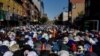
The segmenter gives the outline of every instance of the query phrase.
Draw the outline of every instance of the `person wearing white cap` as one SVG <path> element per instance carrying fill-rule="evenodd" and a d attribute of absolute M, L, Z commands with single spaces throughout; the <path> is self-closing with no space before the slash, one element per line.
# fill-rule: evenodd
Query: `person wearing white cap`
<path fill-rule="evenodd" d="M 74 37 L 74 41 L 78 42 L 79 40 L 80 42 L 80 35 L 79 37 L 78 35 Z"/>
<path fill-rule="evenodd" d="M 10 43 L 10 47 L 14 45 L 15 43 L 16 45 L 16 41 L 11 41 Z"/>
<path fill-rule="evenodd" d="M 29 52 L 29 50 L 25 50 L 24 52 L 24 56 L 28 56 L 27 55 Z"/>
<path fill-rule="evenodd" d="M 25 44 L 32 46 L 30 47 L 33 48 L 34 48 L 34 44 L 32 40 L 28 40 Z"/>
<path fill-rule="evenodd" d="M 37 40 L 37 32 L 34 31 L 33 38 L 36 38 Z"/>
<path fill-rule="evenodd" d="M 84 56 L 82 55 L 84 55 L 84 47 L 80 45 L 78 47 L 78 52 L 75 54 L 80 55 Z"/>
<path fill-rule="evenodd" d="M 48 41 L 49 40 L 49 36 L 45 31 L 42 36 L 42 38 L 44 38 Z"/>
<path fill-rule="evenodd" d="M 29 56 L 38 56 L 36 52 L 32 51 L 31 51 L 26 55 Z"/>
<path fill-rule="evenodd" d="M 3 41 L 3 45 L 7 46 L 8 48 L 10 44 L 8 40 L 4 40 L 6 41 Z"/>
<path fill-rule="evenodd" d="M 96 41 L 91 38 L 90 37 L 88 41 L 92 44 L 95 45 L 96 45 Z"/>
<path fill-rule="evenodd" d="M 69 56 L 69 52 L 64 50 L 62 50 L 58 52 L 58 55 L 61 56 Z"/>
<path fill-rule="evenodd" d="M 0 32 L 4 33 L 6 32 L 2 29 L 1 28 Z"/>
<path fill-rule="evenodd" d="M 80 45 L 81 46 L 78 46 L 79 49 L 77 50 L 84 51 L 84 47 Z"/>
<path fill-rule="evenodd" d="M 8 52 L 5 52 L 3 56 L 13 56 L 13 53 L 10 51 L 6 51 Z"/>

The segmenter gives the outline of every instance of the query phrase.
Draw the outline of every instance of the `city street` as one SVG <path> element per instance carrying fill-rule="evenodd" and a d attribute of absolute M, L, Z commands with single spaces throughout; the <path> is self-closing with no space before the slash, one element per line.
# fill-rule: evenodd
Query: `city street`
<path fill-rule="evenodd" d="M 100 56 L 100 5 L 100 1 L 98 0 L 0 0 L 0 56 Z"/>

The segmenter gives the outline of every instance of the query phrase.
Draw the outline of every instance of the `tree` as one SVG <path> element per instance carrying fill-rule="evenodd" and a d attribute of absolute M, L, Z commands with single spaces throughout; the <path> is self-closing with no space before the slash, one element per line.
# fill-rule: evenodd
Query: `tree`
<path fill-rule="evenodd" d="M 58 20 L 54 20 L 54 24 L 58 25 L 62 25 L 63 23 L 63 21 Z"/>
<path fill-rule="evenodd" d="M 39 19 L 39 23 L 41 24 L 45 24 L 48 20 L 48 18 L 47 17 L 43 17 Z"/>

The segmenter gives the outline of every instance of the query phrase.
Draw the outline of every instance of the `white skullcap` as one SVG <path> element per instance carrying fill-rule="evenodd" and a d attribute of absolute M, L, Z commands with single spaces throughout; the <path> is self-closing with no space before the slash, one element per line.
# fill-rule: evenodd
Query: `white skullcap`
<path fill-rule="evenodd" d="M 5 45 L 9 47 L 10 44 L 8 40 L 4 40 L 6 41 L 3 41 L 3 45 Z"/>
<path fill-rule="evenodd" d="M 16 45 L 16 41 L 11 41 L 10 43 L 10 47 L 14 45 L 15 43 Z"/>
<path fill-rule="evenodd" d="M 10 51 L 6 51 L 8 52 L 5 52 L 3 56 L 13 56 L 13 53 Z"/>

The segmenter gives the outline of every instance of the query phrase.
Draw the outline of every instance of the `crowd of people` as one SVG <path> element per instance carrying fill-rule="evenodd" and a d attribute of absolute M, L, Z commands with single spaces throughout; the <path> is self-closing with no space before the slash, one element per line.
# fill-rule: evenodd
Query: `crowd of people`
<path fill-rule="evenodd" d="M 70 28 L 66 28 L 66 26 L 56 25 L 28 25 L 30 26 L 25 26 L 13 27 L 9 29 L 0 29 L 0 56 L 100 56 L 100 31 L 81 31 L 77 29 Z"/>

